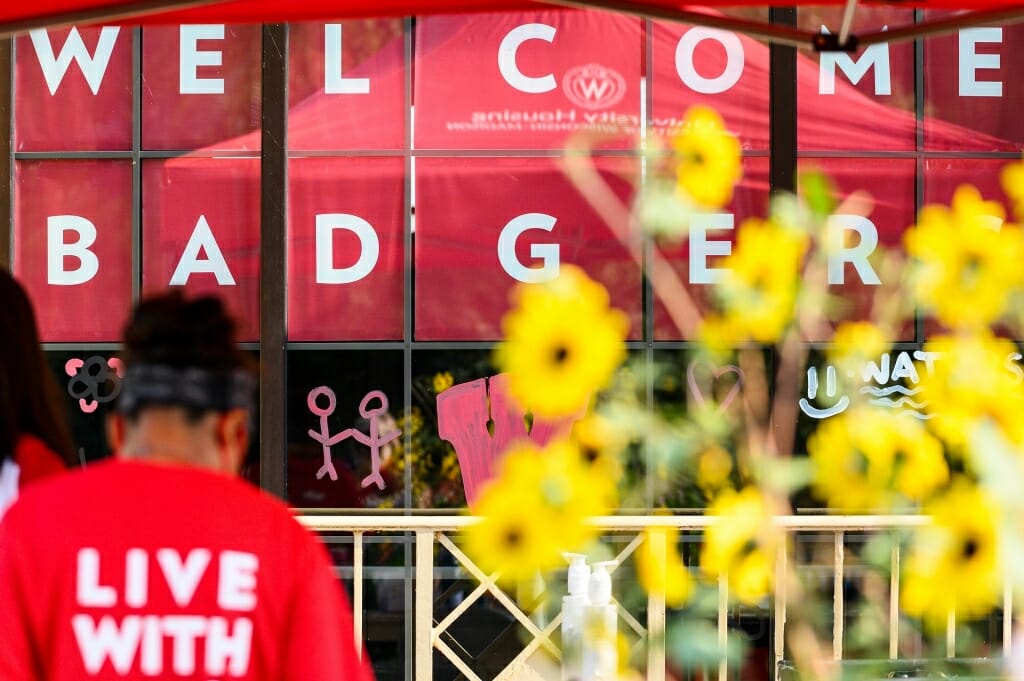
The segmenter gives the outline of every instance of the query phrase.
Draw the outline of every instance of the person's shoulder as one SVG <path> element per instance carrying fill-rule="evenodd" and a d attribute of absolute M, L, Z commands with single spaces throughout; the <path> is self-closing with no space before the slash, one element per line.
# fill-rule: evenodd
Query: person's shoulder
<path fill-rule="evenodd" d="M 48 527 L 66 515 L 66 510 L 74 505 L 83 503 L 80 490 L 87 489 L 78 482 L 86 471 L 79 469 L 34 480 L 31 484 L 23 485 L 19 475 L 19 487 L 18 494 L 12 505 L 3 513 L 1 525 L 8 531 L 21 527 L 30 528 L 30 533 L 41 527 Z"/>
<path fill-rule="evenodd" d="M 13 459 L 20 469 L 19 482 L 19 487 L 60 474 L 66 470 L 65 464 L 58 454 L 39 438 L 30 434 L 23 434 L 18 439 L 13 450 Z"/>
<path fill-rule="evenodd" d="M 98 492 L 102 487 L 105 479 L 111 478 L 115 473 L 112 462 L 101 461 L 84 468 L 65 470 L 61 475 L 53 475 L 40 479 L 20 489 L 18 498 L 11 510 L 18 508 L 30 508 L 37 507 L 50 508 L 77 501 L 82 494 Z"/>

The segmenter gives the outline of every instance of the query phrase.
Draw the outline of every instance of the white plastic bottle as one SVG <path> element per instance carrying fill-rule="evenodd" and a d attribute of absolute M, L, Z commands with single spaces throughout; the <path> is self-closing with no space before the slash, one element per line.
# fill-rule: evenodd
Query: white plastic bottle
<path fill-rule="evenodd" d="M 583 677 L 582 663 L 584 611 L 589 602 L 588 592 L 591 569 L 586 563 L 586 556 L 582 554 L 565 553 L 563 557 L 570 562 L 568 572 L 567 583 L 568 593 L 562 600 L 562 658 L 561 675 L 562 681 L 581 681 Z"/>
<path fill-rule="evenodd" d="M 617 611 L 611 600 L 611 578 L 609 569 L 617 564 L 614 560 L 594 563 L 589 582 L 588 594 L 590 603 L 584 608 L 583 639 L 583 681 L 614 681 L 617 677 L 618 660 L 617 655 Z"/>

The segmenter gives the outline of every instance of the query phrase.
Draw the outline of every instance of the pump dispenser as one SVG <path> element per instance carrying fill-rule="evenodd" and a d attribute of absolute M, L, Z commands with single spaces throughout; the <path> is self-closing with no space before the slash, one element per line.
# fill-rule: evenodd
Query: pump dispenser
<path fill-rule="evenodd" d="M 587 595 L 591 574 L 590 568 L 586 563 L 586 556 L 582 554 L 564 553 L 564 557 L 570 564 L 568 570 L 568 592 L 562 601 L 562 681 L 582 681 L 583 632 L 584 612 L 589 601 Z"/>
<path fill-rule="evenodd" d="M 613 681 L 617 676 L 617 612 L 612 600 L 612 587 L 610 569 L 618 564 L 614 561 L 595 562 L 589 581 L 588 592 L 590 604 L 584 609 L 583 664 L 583 681 Z"/>

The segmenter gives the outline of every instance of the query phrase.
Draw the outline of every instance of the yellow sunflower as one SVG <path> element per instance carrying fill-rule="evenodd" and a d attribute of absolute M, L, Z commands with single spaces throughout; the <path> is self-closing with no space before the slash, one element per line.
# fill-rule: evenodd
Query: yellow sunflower
<path fill-rule="evenodd" d="M 564 265 L 558 278 L 543 284 L 520 285 L 516 290 L 517 304 L 502 320 L 506 340 L 495 349 L 495 363 L 503 371 L 509 373 L 509 393 L 524 407 L 543 418 L 558 418 L 575 414 L 585 407 L 594 393 L 606 385 L 626 355 L 625 338 L 630 324 L 625 315 L 610 307 L 607 291 L 576 266 Z"/>
<path fill-rule="evenodd" d="M 732 456 L 723 448 L 715 443 L 700 452 L 697 458 L 697 473 L 696 477 L 697 485 L 708 498 L 712 497 L 719 491 L 730 483 L 730 476 L 733 470 Z"/>
<path fill-rule="evenodd" d="M 921 377 L 920 395 L 932 417 L 928 422 L 930 428 L 958 452 L 966 446 L 975 427 L 985 422 L 996 425 L 1010 442 L 1024 446 L 1024 387 L 1007 368 L 1008 357 L 1018 350 L 1010 340 L 997 338 L 987 330 L 963 336 L 942 336 L 931 339 L 924 346 L 924 351 L 938 357 Z"/>
<path fill-rule="evenodd" d="M 679 607 L 689 599 L 693 590 L 693 579 L 680 557 L 677 546 L 679 532 L 677 528 L 661 527 L 650 527 L 645 529 L 642 542 L 637 549 L 635 560 L 638 578 L 641 585 L 648 594 L 662 597 L 669 607 Z"/>
<path fill-rule="evenodd" d="M 881 328 L 869 322 L 861 321 L 839 323 L 833 336 L 833 341 L 827 352 L 828 361 L 836 367 L 840 375 L 846 375 L 850 372 L 858 376 L 867 362 L 876 360 L 891 347 L 891 343 Z"/>
<path fill-rule="evenodd" d="M 439 394 L 451 387 L 454 383 L 454 378 L 450 372 L 445 371 L 435 374 L 432 381 L 435 394 Z"/>
<path fill-rule="evenodd" d="M 571 438 L 583 466 L 595 483 L 606 489 L 609 497 L 608 506 L 612 508 L 616 504 L 618 484 L 622 475 L 622 467 L 620 458 L 628 443 L 622 431 L 604 417 L 597 413 L 591 413 L 573 425 Z"/>
<path fill-rule="evenodd" d="M 500 571 L 499 582 L 509 585 L 520 584 L 535 577 L 537 573 L 543 573 L 560 567 L 562 549 L 557 536 L 550 531 L 551 517 L 555 515 L 553 509 L 545 503 L 537 490 L 496 482 L 485 487 L 476 502 L 474 512 L 480 516 L 480 522 L 471 525 L 463 531 L 464 548 L 468 556 L 487 574 Z"/>
<path fill-rule="evenodd" d="M 726 574 L 730 596 L 748 605 L 756 604 L 771 592 L 774 576 L 774 562 L 778 545 L 778 533 L 772 522 L 767 502 L 758 489 L 749 486 L 741 491 L 725 490 L 707 508 L 706 514 L 717 519 L 706 529 L 700 555 L 700 564 L 703 574 L 713 578 Z"/>
<path fill-rule="evenodd" d="M 1024 160 L 1004 166 L 1001 176 L 1002 185 L 1005 193 L 1010 198 L 1013 205 L 1015 218 L 1019 221 L 1024 220 Z"/>
<path fill-rule="evenodd" d="M 976 188 L 964 184 L 956 190 L 951 208 L 939 205 L 928 205 L 922 209 L 914 229 L 908 230 L 904 238 L 907 252 L 917 259 L 913 280 L 917 301 L 948 328 L 973 329 L 987 326 L 1002 316 L 1010 297 L 1024 280 L 1024 270 L 1020 266 L 1024 253 L 1024 235 L 1018 226 L 1002 222 L 1005 213 L 997 202 L 984 201 Z"/>
<path fill-rule="evenodd" d="M 582 459 L 575 445 L 565 440 L 556 440 L 541 449 L 527 442 L 516 443 L 506 454 L 500 465 L 499 475 L 486 486 L 472 509 L 482 520 L 468 528 L 464 534 L 466 553 L 484 570 L 490 572 L 502 570 L 501 581 L 512 584 L 563 565 L 562 552 L 577 552 L 596 536 L 596 530 L 586 519 L 610 512 L 609 481 L 600 481 L 581 463 Z"/>
<path fill-rule="evenodd" d="M 808 452 L 814 466 L 813 492 L 833 509 L 849 512 L 885 511 L 908 501 L 919 502 L 947 482 L 949 475 L 941 443 L 916 421 L 866 406 L 861 406 L 823 422 L 807 441 Z"/>
<path fill-rule="evenodd" d="M 951 610 L 961 622 L 986 615 L 999 603 L 1002 579 L 1001 554 L 997 531 L 997 507 L 977 486 L 959 478 L 944 496 L 937 499 L 925 509 L 932 519 L 932 523 L 917 530 L 907 562 L 901 592 L 901 607 L 910 615 L 922 618 L 927 626 L 937 630 L 945 625 Z"/>
<path fill-rule="evenodd" d="M 715 295 L 721 312 L 712 314 L 705 319 L 701 335 L 714 349 L 732 342 L 753 341 L 772 344 L 780 338 L 795 316 L 801 264 L 810 242 L 805 234 L 776 222 L 751 218 L 742 223 L 737 233 L 735 249 L 723 260 L 724 280 L 715 286 Z"/>
<path fill-rule="evenodd" d="M 741 148 L 737 138 L 726 130 L 722 117 L 714 110 L 702 104 L 687 109 L 680 133 L 674 137 L 672 144 L 680 158 L 676 169 L 678 194 L 706 208 L 721 208 L 731 200 L 734 186 L 742 177 Z"/>
<path fill-rule="evenodd" d="M 575 443 L 565 438 L 551 440 L 543 449 L 524 442 L 516 446 L 503 458 L 500 477 L 524 486 L 534 485 L 540 492 L 545 502 L 560 514 L 564 521 L 559 531 L 571 546 L 563 550 L 573 551 L 594 536 L 595 530 L 581 522 L 588 517 L 607 514 L 614 502 L 615 481 L 602 476 L 586 462 Z"/>

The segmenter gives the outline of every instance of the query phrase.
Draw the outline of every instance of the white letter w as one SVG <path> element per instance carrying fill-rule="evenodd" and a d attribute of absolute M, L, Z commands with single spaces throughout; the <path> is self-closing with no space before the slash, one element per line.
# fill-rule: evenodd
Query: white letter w
<path fill-rule="evenodd" d="M 109 658 L 115 671 L 122 675 L 127 675 L 133 664 L 139 645 L 142 629 L 142 619 L 135 614 L 124 617 L 121 628 L 117 627 L 116 620 L 110 615 L 103 616 L 97 628 L 92 615 L 79 614 L 72 617 L 72 623 L 85 669 L 91 675 L 97 675 L 103 667 L 105 660 Z"/>
<path fill-rule="evenodd" d="M 93 94 L 97 94 L 106 71 L 119 30 L 119 27 L 102 27 L 95 55 L 90 55 L 77 29 L 73 26 L 64 44 L 61 48 L 59 56 L 55 56 L 47 30 L 41 29 L 30 31 L 30 37 L 40 63 L 44 77 L 51 95 L 55 94 L 73 59 L 77 62 Z"/>

